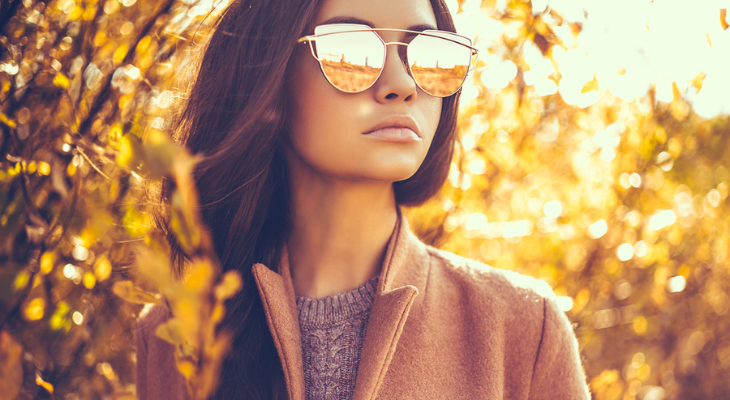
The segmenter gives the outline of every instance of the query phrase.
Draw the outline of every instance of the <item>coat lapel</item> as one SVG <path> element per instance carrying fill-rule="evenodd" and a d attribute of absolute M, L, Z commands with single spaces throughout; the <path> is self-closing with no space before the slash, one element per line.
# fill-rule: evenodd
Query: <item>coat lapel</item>
<path fill-rule="evenodd" d="M 395 281 L 399 271 L 409 259 L 409 242 L 407 222 L 399 210 L 397 223 L 387 249 L 374 301 L 368 323 L 360 361 L 353 400 L 375 399 L 391 362 L 411 307 L 419 291 L 414 285 L 396 285 Z"/>
<path fill-rule="evenodd" d="M 419 291 L 415 286 L 397 283 L 398 273 L 408 261 L 412 238 L 408 236 L 410 232 L 404 216 L 398 209 L 398 220 L 388 245 L 364 339 L 353 400 L 375 399 L 394 354 L 410 310 Z M 253 273 L 265 310 L 268 325 L 281 360 L 290 400 L 303 400 L 305 396 L 300 330 L 296 301 L 285 247 L 281 262 L 281 274 L 277 273 L 262 264 L 253 265 Z"/>
<path fill-rule="evenodd" d="M 391 362 L 411 306 L 418 292 L 414 286 L 399 288 L 388 293 L 381 293 L 376 296 L 368 323 L 366 336 L 363 346 L 354 395 L 355 400 L 375 399 Z"/>
<path fill-rule="evenodd" d="M 280 275 L 262 264 L 254 265 L 253 272 L 266 314 L 267 322 L 280 358 L 285 377 L 290 400 L 305 400 L 305 395 L 300 330 L 297 313 L 296 302 L 286 253 L 283 253 Z"/>

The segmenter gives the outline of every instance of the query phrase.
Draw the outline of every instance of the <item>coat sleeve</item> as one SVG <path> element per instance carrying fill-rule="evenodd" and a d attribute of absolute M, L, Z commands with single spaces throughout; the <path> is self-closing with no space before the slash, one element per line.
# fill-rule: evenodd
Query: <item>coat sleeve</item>
<path fill-rule="evenodd" d="M 145 338 L 143 332 L 139 327 L 139 322 L 136 331 L 136 342 L 137 346 L 136 355 L 136 395 L 139 400 L 147 400 L 147 395 L 146 391 L 147 385 L 147 347 Z"/>
<path fill-rule="evenodd" d="M 555 399 L 576 400 L 591 399 L 581 363 L 577 340 L 570 323 L 564 312 L 560 310 L 553 295 L 544 298 L 544 314 L 542 335 L 535 362 L 529 396 L 529 400 L 551 400 Z"/>
<path fill-rule="evenodd" d="M 139 400 L 187 400 L 188 396 L 184 378 L 177 368 L 175 357 L 175 349 L 173 345 L 157 337 L 155 332 L 159 324 L 167 320 L 169 316 L 165 308 L 160 306 L 156 306 L 144 310 L 137 322 L 137 359 L 136 374 L 137 382 L 136 389 Z"/>

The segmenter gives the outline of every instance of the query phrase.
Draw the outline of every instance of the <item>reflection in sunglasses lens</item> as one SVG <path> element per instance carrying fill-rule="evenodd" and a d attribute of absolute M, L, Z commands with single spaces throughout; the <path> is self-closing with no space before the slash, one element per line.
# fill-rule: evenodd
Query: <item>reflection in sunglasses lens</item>
<path fill-rule="evenodd" d="M 377 78 L 384 63 L 384 53 L 383 44 L 373 31 L 365 31 L 363 32 L 354 32 L 340 33 L 319 37 L 316 43 L 316 50 L 322 66 L 323 71 L 328 80 L 337 88 L 343 91 L 352 93 L 364 90 L 372 85 Z"/>
<path fill-rule="evenodd" d="M 329 33 L 318 37 L 315 43 L 315 50 L 325 76 L 332 85 L 343 92 L 356 93 L 365 90 L 375 83 L 384 65 L 386 51 L 383 43 L 374 31 L 367 30 L 362 31 Z M 449 96 L 457 91 L 466 77 L 471 60 L 470 40 L 444 32 L 438 32 L 436 36 L 418 35 L 408 45 L 407 56 L 412 77 L 418 86 L 429 95 L 440 97 Z"/>
<path fill-rule="evenodd" d="M 462 84 L 466 77 L 471 57 L 471 52 L 469 48 L 442 38 L 420 35 L 413 40 L 408 48 L 408 57 L 411 73 L 416 83 L 428 94 L 441 97 L 453 94 Z"/>

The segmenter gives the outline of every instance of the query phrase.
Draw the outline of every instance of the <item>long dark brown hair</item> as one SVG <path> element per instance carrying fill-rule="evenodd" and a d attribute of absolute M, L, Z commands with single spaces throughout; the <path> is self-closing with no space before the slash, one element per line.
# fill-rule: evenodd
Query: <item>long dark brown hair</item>
<path fill-rule="evenodd" d="M 174 123 L 174 136 L 191 151 L 204 157 L 195 169 L 195 179 L 199 192 L 202 216 L 211 233 L 216 253 L 223 270 L 238 270 L 245 282 L 242 291 L 227 304 L 227 312 L 222 327 L 234 333 L 232 349 L 223 364 L 218 389 L 214 398 L 270 399 L 287 397 L 283 371 L 266 319 L 263 307 L 251 270 L 254 263 L 260 262 L 277 272 L 280 254 L 290 229 L 290 190 L 283 154 L 287 138 L 286 123 L 290 113 L 290 92 L 287 80 L 298 38 L 310 32 L 322 0 L 236 0 L 220 16 L 204 51 L 195 82 L 191 86 L 189 95 Z M 425 161 L 411 178 L 394 184 L 397 204 L 410 206 L 418 205 L 435 195 L 445 181 L 451 163 L 454 144 L 458 98 L 458 93 L 443 100 L 439 125 Z M 454 24 L 443 0 L 431 0 L 439 29 L 454 31 Z M 173 269 L 180 274 L 185 256 L 173 240 Z M 164 207 L 171 188 L 163 184 L 161 202 Z M 157 222 L 166 229 L 166 220 L 161 213 Z"/>

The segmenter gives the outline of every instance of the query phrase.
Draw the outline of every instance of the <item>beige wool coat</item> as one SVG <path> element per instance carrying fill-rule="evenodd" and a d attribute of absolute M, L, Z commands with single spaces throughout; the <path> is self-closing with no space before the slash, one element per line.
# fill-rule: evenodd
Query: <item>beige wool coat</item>
<path fill-rule="evenodd" d="M 388 246 L 368 324 L 357 376 L 354 399 L 452 399 L 577 400 L 590 398 L 580 359 L 577 340 L 567 317 L 557 306 L 553 292 L 544 282 L 512 272 L 498 269 L 425 245 L 410 231 L 406 219 L 399 212 L 399 219 Z M 265 310 L 269 327 L 282 364 L 290 399 L 303 400 L 305 395 L 301 342 L 293 287 L 287 257 L 283 257 L 280 274 L 261 264 L 252 267 Z M 138 395 L 140 400 L 186 398 L 182 377 L 175 366 L 172 346 L 155 337 L 155 327 L 167 317 L 161 308 L 154 308 L 138 320 Z"/>

